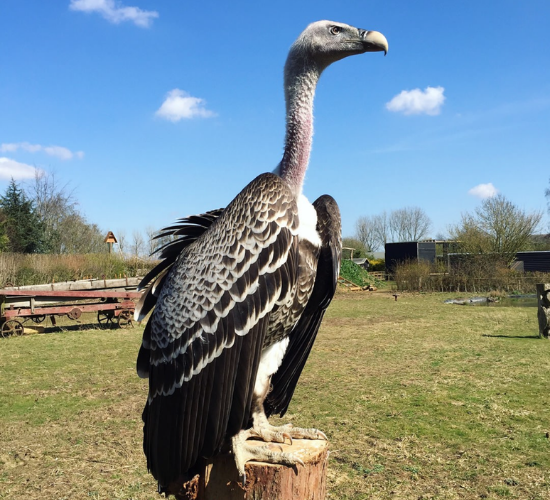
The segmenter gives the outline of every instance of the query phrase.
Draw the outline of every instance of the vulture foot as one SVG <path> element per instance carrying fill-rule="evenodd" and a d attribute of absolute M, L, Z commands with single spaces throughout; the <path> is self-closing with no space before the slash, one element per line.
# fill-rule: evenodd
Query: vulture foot
<path fill-rule="evenodd" d="M 291 453 L 283 452 L 281 446 L 276 446 L 282 451 L 274 451 L 274 445 L 267 445 L 261 446 L 249 444 L 245 441 L 249 438 L 258 437 L 256 432 L 249 429 L 240 432 L 232 438 L 232 450 L 239 476 L 240 476 L 243 486 L 246 484 L 246 477 L 245 466 L 246 462 L 253 460 L 255 461 L 294 466 L 298 464 L 304 465 L 303 461 L 298 457 Z M 284 442 L 284 439 L 279 442 Z"/>
<path fill-rule="evenodd" d="M 266 442 L 274 442 L 285 443 L 286 438 L 292 446 L 292 439 L 308 439 L 315 440 L 320 439 L 327 440 L 327 436 L 320 430 L 312 428 L 307 429 L 303 428 L 295 427 L 291 424 L 287 424 L 279 427 L 271 425 L 266 421 L 259 425 L 255 425 L 250 431 L 250 437 L 256 437 L 261 439 Z"/>

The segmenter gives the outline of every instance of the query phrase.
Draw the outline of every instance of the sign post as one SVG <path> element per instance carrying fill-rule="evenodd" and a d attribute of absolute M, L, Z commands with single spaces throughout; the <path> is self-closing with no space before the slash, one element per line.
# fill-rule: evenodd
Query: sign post
<path fill-rule="evenodd" d="M 108 243 L 109 247 L 109 254 L 113 253 L 112 252 L 112 247 L 113 243 L 117 243 L 117 240 L 112 231 L 108 231 L 107 235 L 104 240 L 105 243 Z"/>

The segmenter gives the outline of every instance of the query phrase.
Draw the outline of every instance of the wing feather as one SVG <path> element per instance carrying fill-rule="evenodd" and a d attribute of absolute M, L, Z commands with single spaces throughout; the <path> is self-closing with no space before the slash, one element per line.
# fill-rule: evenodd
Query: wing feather
<path fill-rule="evenodd" d="M 145 330 L 143 343 L 138 356 L 138 373 L 149 376 L 149 397 L 144 413 L 144 449 L 148 459 L 148 467 L 162 486 L 167 485 L 191 469 L 200 457 L 211 455 L 219 450 L 225 437 L 236 434 L 249 421 L 251 399 L 262 348 L 272 310 L 285 301 L 297 278 L 293 271 L 297 269 L 298 247 L 298 228 L 297 207 L 293 194 L 280 178 L 271 174 L 264 174 L 256 179 L 239 194 L 223 213 L 184 219 L 184 224 L 199 223 L 208 227 L 191 243 L 185 240 L 178 255 L 170 254 L 171 265 L 159 265 L 161 275 L 159 283 L 153 272 L 148 275 L 149 283 L 155 282 L 156 304 Z M 143 302 L 142 312 L 152 305 L 151 298 Z"/>
<path fill-rule="evenodd" d="M 158 254 L 161 262 L 150 271 L 142 280 L 138 288 L 144 290 L 143 294 L 135 308 L 135 317 L 136 321 L 142 321 L 153 308 L 158 298 L 158 290 L 161 286 L 164 278 L 176 259 L 182 252 L 187 247 L 199 238 L 222 213 L 224 209 L 217 209 L 198 215 L 194 215 L 182 218 L 174 225 L 161 229 L 154 239 L 166 237 L 172 238 L 178 236 L 175 240 L 170 241 L 153 252 L 153 254 Z"/>
<path fill-rule="evenodd" d="M 278 413 L 282 416 L 286 413 L 297 383 L 311 350 L 325 312 L 333 297 L 336 290 L 341 258 L 341 225 L 339 209 L 334 199 L 326 194 L 312 203 L 317 212 L 317 229 L 322 242 L 317 269 L 317 273 L 312 293 L 306 307 L 297 324 L 291 333 L 288 347 L 279 370 L 274 375 L 271 381 L 272 389 L 264 403 L 265 412 L 267 416 Z"/>

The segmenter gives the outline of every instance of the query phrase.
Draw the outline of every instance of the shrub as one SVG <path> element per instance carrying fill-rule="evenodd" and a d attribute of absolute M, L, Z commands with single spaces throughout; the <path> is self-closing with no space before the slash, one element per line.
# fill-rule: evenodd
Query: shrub
<path fill-rule="evenodd" d="M 101 254 L 22 254 L 0 253 L 0 286 L 21 286 L 93 278 L 103 278 L 110 279 L 125 276 L 136 276 L 144 274 L 153 267 L 156 261 L 149 259 L 126 258 L 117 255 Z"/>
<path fill-rule="evenodd" d="M 369 271 L 373 271 L 371 272 L 378 271 L 385 271 L 385 259 L 370 259 L 369 257 Z"/>
<path fill-rule="evenodd" d="M 350 260 L 342 260 L 341 265 L 340 271 L 340 275 L 344 278 L 354 283 L 359 286 L 363 287 L 368 286 L 375 286 L 379 287 L 382 283 L 376 280 L 364 269 Z"/>
<path fill-rule="evenodd" d="M 522 273 L 511 269 L 500 259 L 489 256 L 475 255 L 477 256 L 463 256 L 449 268 L 442 262 L 433 264 L 423 261 L 412 261 L 399 264 L 396 268 L 394 276 L 397 289 L 403 291 L 443 291 L 473 293 L 483 292 L 512 293 L 534 293 L 536 283 L 548 281 L 550 277 L 547 273 Z"/>

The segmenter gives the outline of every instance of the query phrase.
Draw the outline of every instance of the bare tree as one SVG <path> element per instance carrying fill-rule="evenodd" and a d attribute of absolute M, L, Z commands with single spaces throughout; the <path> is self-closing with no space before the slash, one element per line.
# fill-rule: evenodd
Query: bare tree
<path fill-rule="evenodd" d="M 62 186 L 59 186 L 54 172 L 50 173 L 38 170 L 35 172 L 34 183 L 28 190 L 28 194 L 33 201 L 35 208 L 45 221 L 48 217 L 53 219 L 62 217 L 68 212 L 73 212 L 77 210 L 78 203 L 74 196 L 74 189 L 69 189 L 68 183 Z"/>
<path fill-rule="evenodd" d="M 373 217 L 373 223 L 375 235 L 378 243 L 378 246 L 384 248 L 386 243 L 391 240 L 391 236 L 389 230 L 388 216 L 386 210 L 381 213 Z"/>
<path fill-rule="evenodd" d="M 418 207 L 408 207 L 396 210 L 391 212 L 388 223 L 393 242 L 417 241 L 427 237 L 430 229 L 431 223 L 430 219 L 422 209 Z"/>
<path fill-rule="evenodd" d="M 32 199 L 36 212 L 44 224 L 44 228 L 46 243 L 49 250 L 54 253 L 63 253 L 63 237 L 66 231 L 61 228 L 65 219 L 72 218 L 78 213 L 77 206 L 78 204 L 74 197 L 74 189 L 69 189 L 68 184 L 60 186 L 55 176 L 55 174 L 37 170 L 35 173 L 34 182 L 28 190 L 29 197 Z"/>
<path fill-rule="evenodd" d="M 127 243 L 126 231 L 123 229 L 118 229 L 116 233 L 116 238 L 117 238 L 119 253 L 124 254 L 126 249 Z"/>
<path fill-rule="evenodd" d="M 69 184 L 60 185 L 54 173 L 41 171 L 35 174 L 34 183 L 28 190 L 36 211 L 44 226 L 45 240 L 47 251 L 54 253 L 90 253 L 105 252 L 107 248 L 103 241 L 104 236 L 99 227 L 95 224 L 88 223 L 85 217 L 78 211 L 78 202 L 75 198 L 73 189 L 69 188 Z"/>
<path fill-rule="evenodd" d="M 482 201 L 481 206 L 477 208 L 473 214 L 467 213 L 462 215 L 460 223 L 449 228 L 451 237 L 459 241 L 463 252 L 479 254 L 496 254 L 500 255 L 510 262 L 515 258 L 515 254 L 526 247 L 532 235 L 537 229 L 544 214 L 540 211 L 528 213 L 520 209 L 500 194 Z"/>
<path fill-rule="evenodd" d="M 146 237 L 147 237 L 148 251 L 148 255 L 152 255 L 159 246 L 158 241 L 159 240 L 154 239 L 158 232 L 151 226 L 147 226 L 145 229 Z"/>
<path fill-rule="evenodd" d="M 64 217 L 59 227 L 62 235 L 60 249 L 60 253 L 106 253 L 108 250 L 108 246 L 104 241 L 105 236 L 97 225 L 88 223 L 80 214 L 76 213 L 69 216 Z"/>
<path fill-rule="evenodd" d="M 375 250 L 379 245 L 379 241 L 375 226 L 375 217 L 371 216 L 361 216 L 356 222 L 356 239 L 360 241 L 364 246 L 367 251 L 371 252 Z"/>
<path fill-rule="evenodd" d="M 406 207 L 406 208 L 395 210 L 389 214 L 385 211 L 379 214 L 372 216 L 366 216 L 359 218 L 356 224 L 356 237 L 366 245 L 371 251 L 384 246 L 389 242 L 417 241 L 427 237 L 431 225 L 431 221 L 424 211 L 418 207 Z"/>
<path fill-rule="evenodd" d="M 133 256 L 138 257 L 143 254 L 145 243 L 142 234 L 138 230 L 134 230 L 132 234 L 131 252 Z"/>

